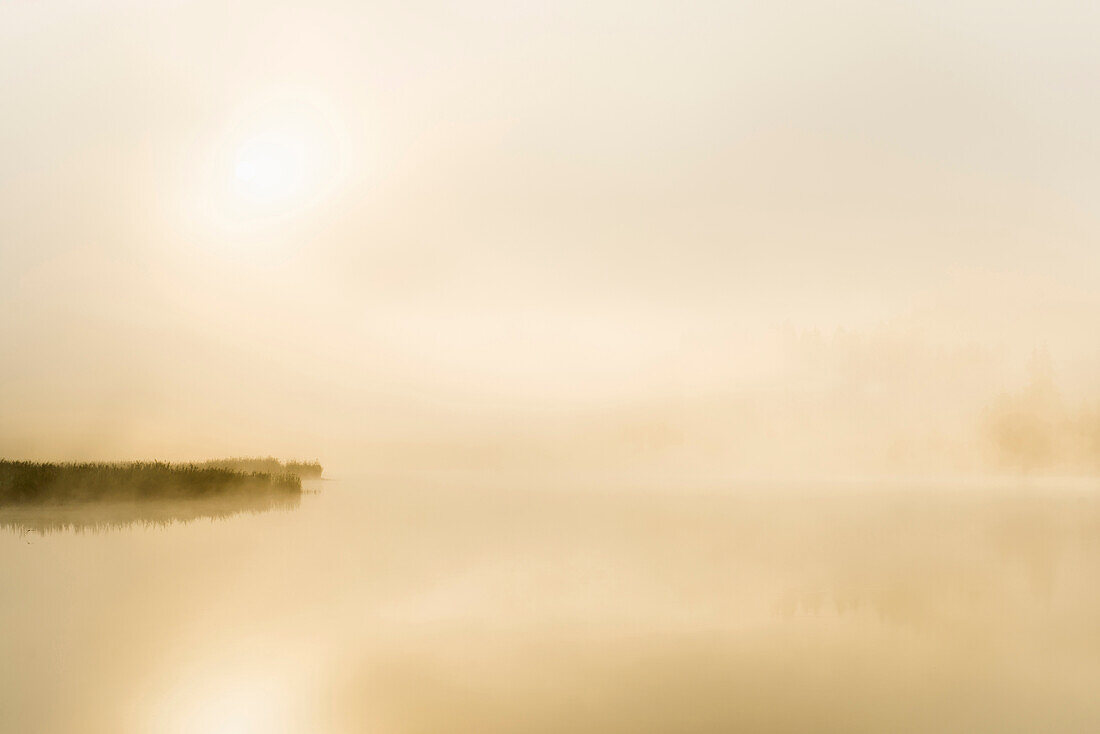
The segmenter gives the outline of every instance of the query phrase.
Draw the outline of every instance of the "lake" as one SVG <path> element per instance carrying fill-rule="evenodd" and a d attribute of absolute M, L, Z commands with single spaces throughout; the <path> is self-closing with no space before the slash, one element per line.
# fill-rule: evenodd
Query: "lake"
<path fill-rule="evenodd" d="M 57 518 L 0 511 L 0 732 L 198 734 L 604 732 L 1100 732 L 1100 494 L 1094 484 L 978 485 L 878 483 L 740 484 L 695 489 L 574 482 L 566 489 L 422 478 L 360 477 L 308 482 L 301 501 L 286 507 L 159 511 L 148 517 L 105 510 L 62 510 Z"/>

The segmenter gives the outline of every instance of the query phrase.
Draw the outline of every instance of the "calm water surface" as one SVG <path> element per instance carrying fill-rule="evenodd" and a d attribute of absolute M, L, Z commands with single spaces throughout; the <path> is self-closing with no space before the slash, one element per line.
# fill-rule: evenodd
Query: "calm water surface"
<path fill-rule="evenodd" d="M 1100 492 L 1088 486 L 994 489 L 895 486 L 755 487 L 722 492 L 486 489 L 395 480 L 347 479 L 316 483 L 298 506 L 240 513 L 195 511 L 161 512 L 150 524 L 99 515 L 77 532 L 72 515 L 56 521 L 0 514 L 0 728 L 2 732 L 219 734 L 477 732 L 1100 732 Z"/>

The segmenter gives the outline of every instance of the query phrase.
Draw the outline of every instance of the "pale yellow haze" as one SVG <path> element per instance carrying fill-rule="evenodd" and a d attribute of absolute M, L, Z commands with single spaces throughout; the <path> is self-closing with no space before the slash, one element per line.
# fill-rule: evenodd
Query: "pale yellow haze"
<path fill-rule="evenodd" d="M 1085 2 L 233 2 L 9 0 L 0 14 L 0 456 L 43 459 L 194 458 L 255 453 L 316 458 L 339 471 L 368 469 L 675 472 L 714 475 L 1087 471 L 1100 446 L 1100 225 L 1100 4 Z"/>

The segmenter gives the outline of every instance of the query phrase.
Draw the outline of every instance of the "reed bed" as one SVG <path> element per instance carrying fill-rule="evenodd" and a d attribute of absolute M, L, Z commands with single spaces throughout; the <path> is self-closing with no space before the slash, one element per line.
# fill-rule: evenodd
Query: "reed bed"
<path fill-rule="evenodd" d="M 293 474 L 305 479 L 321 478 L 323 467 L 318 461 L 301 461 L 291 460 L 283 462 L 274 457 L 233 457 L 231 458 L 209 460 L 192 464 L 197 467 L 224 469 L 241 472 L 276 474 Z"/>
<path fill-rule="evenodd" d="M 232 494 L 301 494 L 301 476 L 284 470 L 276 472 L 242 471 L 214 466 L 157 462 L 97 463 L 52 463 L 0 460 L 0 505 L 59 504 L 111 501 L 118 502 L 135 502 L 151 500 L 175 500 L 209 498 Z"/>

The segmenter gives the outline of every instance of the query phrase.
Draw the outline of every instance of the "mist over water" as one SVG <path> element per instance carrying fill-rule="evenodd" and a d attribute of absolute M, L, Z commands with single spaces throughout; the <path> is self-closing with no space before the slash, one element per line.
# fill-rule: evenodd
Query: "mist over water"
<path fill-rule="evenodd" d="M 895 5 L 853 0 L 831 9 L 815 2 L 681 3 L 564 2 L 551 8 L 484 0 L 444 3 L 244 0 L 228 15 L 222 2 L 159 3 L 57 1 L 0 5 L 0 90 L 8 111 L 0 124 L 0 383 L 0 456 L 38 460 L 194 460 L 229 455 L 309 456 L 345 470 L 634 467 L 641 460 L 730 474 L 811 475 L 1017 471 L 1095 472 L 1100 420 L 1098 148 L 1098 19 L 1088 2 L 1017 3 L 1004 12 L 976 0 Z M 1020 428 L 992 431 L 1021 455 L 1002 461 L 986 415 L 1028 387 L 1027 361 L 1045 349 L 1062 407 L 1046 405 Z"/>
<path fill-rule="evenodd" d="M 1100 4 L 1077 0 L 767 1 L 225 0 L 9 0 L 0 4 L 0 457 L 0 641 L 0 734 L 1079 734 L 1100 728 L 1100 313 Z M 229 477 L 233 469 L 294 477 Z"/>
<path fill-rule="evenodd" d="M 322 492 L 304 494 L 297 509 L 169 524 L 128 525 L 93 533 L 41 532 L 8 524 L 0 532 L 0 731 L 37 732 L 459 732 L 807 732 L 1081 732 L 1100 726 L 1094 683 L 1100 676 L 1100 590 L 1100 496 L 1093 484 L 746 484 L 704 489 L 583 485 L 546 489 L 393 477 L 360 477 L 305 484 Z"/>

